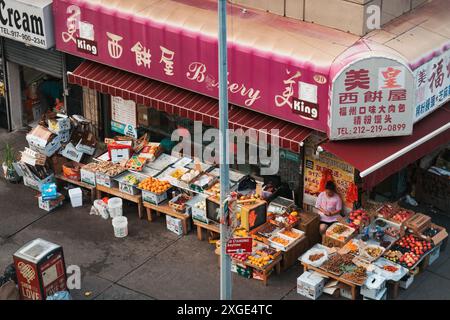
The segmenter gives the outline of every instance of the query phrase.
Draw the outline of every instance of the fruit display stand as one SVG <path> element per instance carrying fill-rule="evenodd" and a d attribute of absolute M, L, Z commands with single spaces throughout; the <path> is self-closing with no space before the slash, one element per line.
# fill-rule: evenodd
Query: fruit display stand
<path fill-rule="evenodd" d="M 281 272 L 281 268 L 282 254 L 278 253 L 274 255 L 273 260 L 268 264 L 262 267 L 253 264 L 247 260 L 243 261 L 231 258 L 235 263 L 240 264 L 252 269 L 256 270 L 261 276 L 261 280 L 265 286 L 267 286 L 269 277 L 273 272 L 274 270 L 278 276 Z M 219 257 L 218 262 L 220 267 L 220 247 L 215 248 L 215 254 Z"/>
<path fill-rule="evenodd" d="M 282 253 L 282 258 L 280 266 L 281 266 L 281 271 L 284 271 L 288 269 L 294 265 L 299 257 L 305 252 L 309 249 L 309 242 L 307 237 L 303 236 L 296 244 L 286 251 Z"/>
<path fill-rule="evenodd" d="M 62 184 L 63 183 L 72 184 L 87 190 L 90 192 L 91 197 L 91 201 L 92 203 L 95 199 L 96 195 L 96 187 L 81 181 L 77 181 L 72 179 L 70 179 L 61 174 L 56 174 L 55 177 L 58 182 Z"/>
<path fill-rule="evenodd" d="M 352 300 L 356 300 L 358 296 L 358 290 L 359 286 L 354 283 L 332 273 L 326 271 L 320 268 L 313 266 L 302 261 L 301 264 L 303 267 L 305 272 L 311 270 L 316 272 L 322 275 L 326 278 L 333 279 L 346 285 L 350 287 L 351 289 L 351 298 Z"/>
<path fill-rule="evenodd" d="M 356 235 L 356 231 L 353 229 L 341 223 L 335 223 L 328 228 L 326 232 L 322 237 L 322 243 L 324 246 L 341 248 L 351 239 Z M 346 228 L 348 229 L 339 236 L 333 235 L 331 233 L 332 229 L 337 227 L 338 226 L 342 226 Z"/>
<path fill-rule="evenodd" d="M 197 236 L 198 240 L 203 241 L 204 237 L 203 236 L 203 231 L 205 231 L 210 234 L 209 238 L 213 238 L 220 234 L 220 225 L 216 222 L 210 220 L 208 224 L 201 222 L 197 220 L 194 220 L 193 222 L 197 229 Z"/>
<path fill-rule="evenodd" d="M 140 194 L 136 195 L 132 195 L 122 192 L 116 187 L 111 188 L 101 185 L 97 185 L 96 189 L 96 193 L 97 199 L 101 199 L 102 197 L 102 193 L 112 195 L 137 204 L 138 210 L 138 215 L 140 219 L 143 217 L 143 206 L 142 195 Z"/>
<path fill-rule="evenodd" d="M 160 214 L 164 214 L 181 220 L 183 229 L 183 234 L 187 235 L 190 230 L 190 216 L 187 214 L 178 212 L 169 206 L 168 203 L 157 205 L 152 204 L 148 202 L 143 202 L 143 205 L 146 209 L 147 214 L 147 218 L 150 222 L 154 221 L 153 216 L 154 211 L 159 217 Z"/>
<path fill-rule="evenodd" d="M 300 220 L 297 226 L 298 229 L 304 232 L 307 240 L 307 247 L 311 247 L 320 241 L 319 224 L 320 226 L 320 217 L 317 213 L 309 212 L 300 212 L 299 215 Z"/>

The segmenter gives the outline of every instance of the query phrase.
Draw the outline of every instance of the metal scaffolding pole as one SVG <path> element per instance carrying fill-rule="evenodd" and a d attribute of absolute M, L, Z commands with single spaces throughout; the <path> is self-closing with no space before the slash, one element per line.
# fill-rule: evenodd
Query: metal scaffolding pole
<path fill-rule="evenodd" d="M 227 0 L 218 0 L 219 34 L 219 118 L 220 140 L 220 211 L 221 215 L 220 236 L 221 252 L 220 267 L 220 294 L 221 300 L 231 300 L 231 262 L 230 258 L 226 253 L 226 246 L 229 235 L 229 229 L 224 202 L 227 198 L 229 194 L 229 165 L 228 161 L 229 139 L 227 132 L 228 126 L 228 88 L 227 49 L 226 5 Z"/>

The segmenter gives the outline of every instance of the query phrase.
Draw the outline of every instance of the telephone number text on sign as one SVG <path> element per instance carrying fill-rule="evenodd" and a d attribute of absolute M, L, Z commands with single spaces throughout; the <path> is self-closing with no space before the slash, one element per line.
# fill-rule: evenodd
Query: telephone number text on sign
<path fill-rule="evenodd" d="M 46 43 L 45 39 L 36 36 L 32 36 L 24 32 L 14 31 L 4 27 L 0 27 L 0 34 L 2 34 L 11 38 L 13 38 L 20 41 L 28 43 L 32 43 L 36 44 L 40 46 L 44 46 L 47 44 Z"/>
<path fill-rule="evenodd" d="M 399 123 L 397 124 L 380 125 L 362 126 L 358 126 L 347 128 L 338 128 L 338 134 L 343 135 L 354 135 L 352 134 L 358 135 L 368 133 L 372 133 L 372 134 L 384 132 L 397 132 L 404 131 L 407 127 L 406 123 Z"/>

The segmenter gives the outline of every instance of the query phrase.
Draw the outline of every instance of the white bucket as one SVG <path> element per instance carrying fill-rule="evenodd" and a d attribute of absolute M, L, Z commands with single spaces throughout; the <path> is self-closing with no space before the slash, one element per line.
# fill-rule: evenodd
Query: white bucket
<path fill-rule="evenodd" d="M 126 217 L 122 216 L 119 216 L 112 219 L 112 224 L 114 228 L 114 231 L 115 237 L 122 238 L 127 236 L 128 234 L 128 222 Z"/>
<path fill-rule="evenodd" d="M 112 218 L 118 217 L 123 215 L 122 210 L 122 199 L 117 197 L 113 197 L 108 200 L 108 208 L 111 219 Z"/>
<path fill-rule="evenodd" d="M 73 188 L 75 189 L 70 189 L 68 192 L 69 194 L 72 207 L 78 207 L 82 206 L 82 190 L 79 188 Z"/>

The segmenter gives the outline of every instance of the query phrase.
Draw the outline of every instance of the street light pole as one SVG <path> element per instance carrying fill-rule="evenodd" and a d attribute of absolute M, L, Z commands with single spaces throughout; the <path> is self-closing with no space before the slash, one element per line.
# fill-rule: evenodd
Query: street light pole
<path fill-rule="evenodd" d="M 229 165 L 228 161 L 229 139 L 227 132 L 228 126 L 228 87 L 227 48 L 226 6 L 226 0 L 218 0 L 219 34 L 219 119 L 220 141 L 220 212 L 221 216 L 220 233 L 221 254 L 220 263 L 220 296 L 221 300 L 231 300 L 231 262 L 230 258 L 226 253 L 226 246 L 229 236 L 229 232 L 228 217 L 226 217 L 225 206 L 224 204 L 229 194 Z"/>

